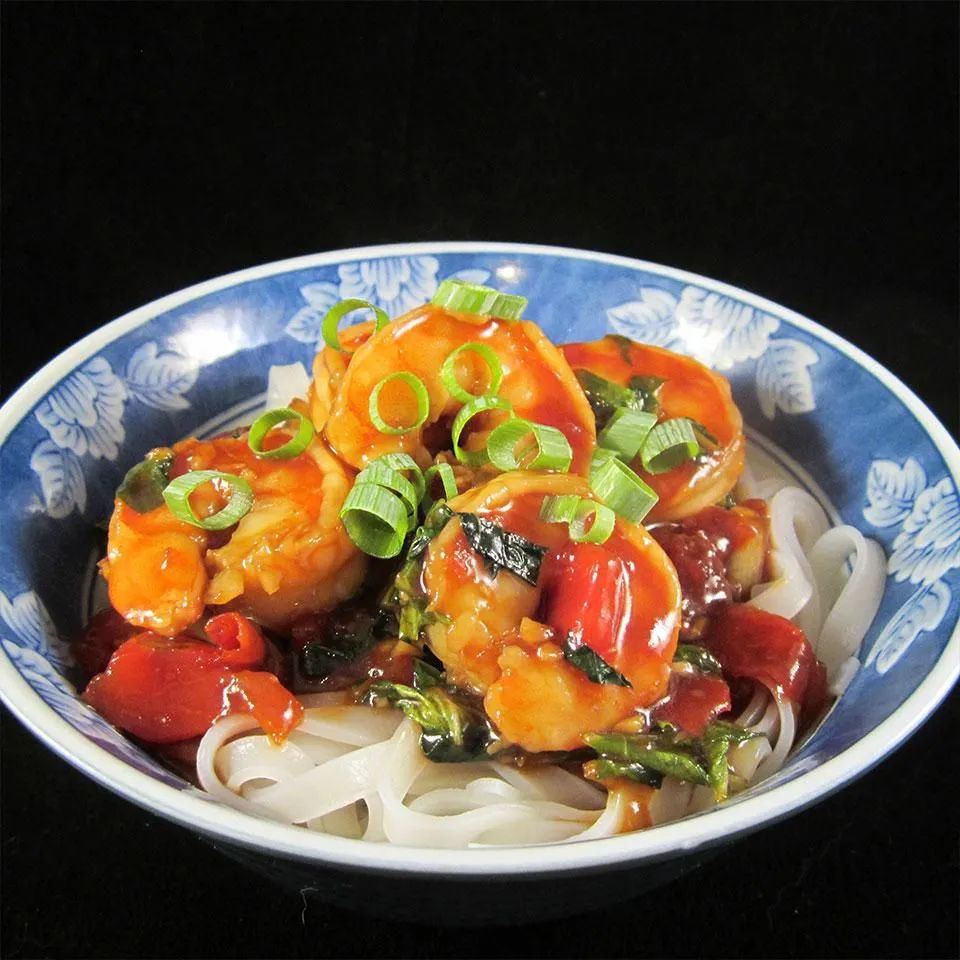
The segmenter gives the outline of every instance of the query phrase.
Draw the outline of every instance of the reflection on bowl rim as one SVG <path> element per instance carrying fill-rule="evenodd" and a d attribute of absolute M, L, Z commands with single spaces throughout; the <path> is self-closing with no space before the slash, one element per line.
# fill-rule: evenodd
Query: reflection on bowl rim
<path fill-rule="evenodd" d="M 960 624 L 956 624 L 943 653 L 913 693 L 876 728 L 836 756 L 773 789 L 649 830 L 581 843 L 464 850 L 423 849 L 349 840 L 255 818 L 227 807 L 193 790 L 180 791 L 128 766 L 69 725 L 32 690 L 5 653 L 0 658 L 0 694 L 12 712 L 50 748 L 100 784 L 158 814 L 212 836 L 280 856 L 365 870 L 473 877 L 511 873 L 528 875 L 591 870 L 668 858 L 732 838 L 783 818 L 825 797 L 874 766 L 916 730 L 946 696 L 960 673 Z M 351 260 L 429 254 L 525 254 L 584 260 L 653 272 L 686 283 L 702 285 L 784 318 L 836 349 L 872 375 L 906 406 L 928 435 L 955 481 L 960 477 L 960 450 L 932 412 L 897 378 L 861 350 L 820 325 L 776 303 L 730 285 L 675 268 L 625 257 L 569 248 L 509 243 L 429 242 L 346 249 L 273 262 L 202 282 L 139 308 L 99 328 L 62 352 L 22 385 L 0 410 L 0 445 L 49 388 L 103 346 L 162 313 L 194 299 L 245 282 L 292 271 L 320 267 Z"/>

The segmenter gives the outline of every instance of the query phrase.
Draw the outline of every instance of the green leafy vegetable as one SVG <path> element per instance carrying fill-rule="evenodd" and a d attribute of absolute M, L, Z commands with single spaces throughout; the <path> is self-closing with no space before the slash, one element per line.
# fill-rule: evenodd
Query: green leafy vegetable
<path fill-rule="evenodd" d="M 717 802 L 725 799 L 729 791 L 728 755 L 730 746 L 759 735 L 724 721 L 716 721 L 708 727 L 701 738 L 688 737 L 665 724 L 653 734 L 590 734 L 583 739 L 600 757 L 584 771 L 597 776 L 627 776 L 640 782 L 649 782 L 650 771 L 664 776 L 669 775 L 691 783 L 711 787 Z"/>
<path fill-rule="evenodd" d="M 573 632 L 569 632 L 562 642 L 562 650 L 565 659 L 585 674 L 590 681 L 599 684 L 608 684 L 626 687 L 632 687 L 631 683 L 592 649 L 584 643 L 582 637 Z"/>
<path fill-rule="evenodd" d="M 460 513 L 459 517 L 462 529 L 470 546 L 483 558 L 485 566 L 492 576 L 496 576 L 501 568 L 506 569 L 532 585 L 536 585 L 539 575 L 540 566 L 547 549 L 505 529 L 497 524 L 470 513 Z"/>
<path fill-rule="evenodd" d="M 421 691 L 431 687 L 443 685 L 444 679 L 442 672 L 424 660 L 419 659 L 414 662 L 413 675 L 413 684 L 414 688 Z"/>
<path fill-rule="evenodd" d="M 713 447 L 718 447 L 720 443 L 717 437 L 712 433 L 700 422 L 689 418 L 689 420 L 699 440 L 706 441 L 706 444 Z M 702 442 L 700 446 L 705 446 Z"/>
<path fill-rule="evenodd" d="M 727 510 L 731 509 L 737 505 L 736 499 L 732 493 L 728 493 L 718 505 Z"/>
<path fill-rule="evenodd" d="M 602 756 L 584 765 L 584 774 L 588 779 L 596 781 L 614 777 L 623 777 L 658 789 L 662 783 L 663 775 L 658 772 L 639 763 L 620 762 Z"/>
<path fill-rule="evenodd" d="M 382 617 L 363 610 L 349 609 L 339 614 L 326 626 L 324 638 L 309 642 L 300 652 L 300 669 L 305 676 L 313 678 L 324 678 L 368 652 L 383 635 Z"/>
<path fill-rule="evenodd" d="M 659 409 L 659 389 L 666 381 L 662 378 L 654 376 L 633 376 L 629 382 L 629 386 L 642 402 L 642 410 L 651 413 L 657 413 Z"/>
<path fill-rule="evenodd" d="M 173 460 L 172 454 L 160 453 L 155 455 L 150 454 L 142 461 L 131 468 L 125 475 L 116 493 L 117 498 L 122 500 L 138 513 L 144 513 L 164 505 L 163 491 L 169 482 L 169 474 Z"/>
<path fill-rule="evenodd" d="M 711 788 L 717 801 L 725 799 L 728 794 L 729 767 L 728 762 L 729 749 L 732 745 L 741 743 L 761 735 L 722 721 L 716 721 L 707 728 L 702 739 L 704 755 L 707 762 L 708 784 Z"/>
<path fill-rule="evenodd" d="M 594 413 L 597 430 L 601 430 L 619 407 L 636 410 L 644 410 L 643 400 L 636 392 L 597 375 L 586 369 L 577 369 L 575 375 Z"/>
<path fill-rule="evenodd" d="M 482 709 L 469 702 L 465 696 L 440 684 L 438 675 L 423 663 L 419 676 L 420 689 L 388 681 L 376 681 L 370 687 L 367 694 L 368 700 L 375 703 L 378 699 L 385 699 L 421 727 L 420 746 L 427 758 L 435 762 L 460 762 L 488 759 L 487 748 L 496 737 Z M 415 684 L 419 678 L 415 672 Z"/>
<path fill-rule="evenodd" d="M 722 667 L 719 660 L 703 647 L 693 644 L 679 644 L 674 655 L 674 662 L 683 662 L 691 664 L 704 673 L 722 675 Z"/>
<path fill-rule="evenodd" d="M 422 525 L 418 527 L 411 541 L 407 551 L 407 560 L 417 558 L 425 551 L 429 543 L 455 514 L 443 500 L 438 500 L 433 505 L 425 517 Z"/>

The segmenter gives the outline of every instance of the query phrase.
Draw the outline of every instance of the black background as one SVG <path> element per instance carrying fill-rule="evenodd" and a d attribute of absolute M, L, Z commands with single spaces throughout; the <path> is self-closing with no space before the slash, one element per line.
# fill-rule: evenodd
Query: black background
<path fill-rule="evenodd" d="M 2 5 L 3 120 L 3 394 L 89 329 L 160 295 L 234 269 L 298 254 L 387 241 L 477 238 L 555 243 L 639 256 L 733 282 L 812 316 L 864 348 L 906 381 L 957 434 L 957 5 L 439 4 L 268 5 L 26 4 Z M 191 836 L 100 789 L 39 745 L 5 712 L 3 719 L 3 955 L 8 956 L 797 956 L 957 956 L 958 948 L 957 697 L 952 698 L 904 748 L 862 780 L 816 807 L 740 842 L 680 882 L 589 917 L 502 931 L 433 929 L 443 903 L 424 903 L 419 926 L 375 920 L 282 891 Z"/>

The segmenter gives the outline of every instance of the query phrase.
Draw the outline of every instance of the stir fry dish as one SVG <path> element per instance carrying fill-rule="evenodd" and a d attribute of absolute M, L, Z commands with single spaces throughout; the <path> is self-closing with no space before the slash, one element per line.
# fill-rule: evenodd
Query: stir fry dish
<path fill-rule="evenodd" d="M 371 842 L 457 847 L 583 840 L 648 827 L 721 802 L 778 769 L 797 739 L 822 716 L 831 699 L 828 674 L 791 608 L 777 609 L 775 586 L 789 566 L 779 562 L 772 503 L 750 496 L 742 481 L 746 450 L 742 419 L 725 379 L 689 357 L 617 336 L 557 346 L 525 314 L 527 300 L 487 287 L 446 279 L 430 302 L 396 319 L 363 301 L 344 301 L 329 312 L 308 393 L 228 434 L 152 450 L 128 472 L 116 495 L 101 572 L 110 599 L 73 644 L 87 679 L 82 699 L 156 757 L 226 803 L 262 817 Z M 340 321 L 359 310 L 373 317 L 339 330 Z"/>

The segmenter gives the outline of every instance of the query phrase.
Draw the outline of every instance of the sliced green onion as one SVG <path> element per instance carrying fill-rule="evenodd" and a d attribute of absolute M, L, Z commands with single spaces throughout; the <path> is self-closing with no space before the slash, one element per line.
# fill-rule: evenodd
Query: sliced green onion
<path fill-rule="evenodd" d="M 452 277 L 441 282 L 431 300 L 435 304 L 455 312 L 487 316 L 513 321 L 519 319 L 527 305 L 527 298 L 521 296 L 502 293 L 491 287 L 467 283 Z"/>
<path fill-rule="evenodd" d="M 358 474 L 355 480 L 355 486 L 370 484 L 388 489 L 398 494 L 406 504 L 408 513 L 415 518 L 419 505 L 419 498 L 414 484 L 397 471 L 378 460 L 372 462 Z"/>
<path fill-rule="evenodd" d="M 379 558 L 388 558 L 400 554 L 409 528 L 407 504 L 397 494 L 373 483 L 358 483 L 352 488 L 345 499 L 339 515 L 350 538 L 359 549 L 372 556 Z"/>
<path fill-rule="evenodd" d="M 476 415 L 493 409 L 507 411 L 512 419 L 514 415 L 511 403 L 504 398 L 493 396 L 483 396 L 475 398 L 463 406 L 456 416 L 452 426 L 452 445 L 454 454 L 460 462 L 469 465 L 478 466 L 488 462 L 489 456 L 486 448 L 476 451 L 466 451 L 459 445 L 460 437 L 467 423 Z"/>
<path fill-rule="evenodd" d="M 569 522 L 574 519 L 578 507 L 582 498 L 574 493 L 568 495 L 550 496 L 544 497 L 539 516 L 544 522 L 557 523 Z"/>
<path fill-rule="evenodd" d="M 437 501 L 431 495 L 431 485 L 434 477 L 439 477 L 443 488 L 443 499 L 448 500 L 458 495 L 458 489 L 452 467 L 446 463 L 439 463 L 428 468 L 424 475 L 426 489 L 422 499 L 424 514 L 427 515 Z"/>
<path fill-rule="evenodd" d="M 464 388 L 457 380 L 455 366 L 457 358 L 464 352 L 474 352 L 481 357 L 489 369 L 490 379 L 489 385 L 482 395 L 496 395 L 501 385 L 503 377 L 502 365 L 497 355 L 488 345 L 478 342 L 468 342 L 454 350 L 445 360 L 440 371 L 441 380 L 451 396 L 462 403 L 467 403 L 477 396 Z"/>
<path fill-rule="evenodd" d="M 618 458 L 612 457 L 598 469 L 591 471 L 589 482 L 596 495 L 615 512 L 630 522 L 639 523 L 659 500 L 658 495 Z"/>
<path fill-rule="evenodd" d="M 313 423 L 302 414 L 290 408 L 275 408 L 259 416 L 251 426 L 248 435 L 248 446 L 259 458 L 288 459 L 293 458 L 306 450 L 315 433 Z M 295 436 L 281 446 L 265 451 L 262 446 L 264 440 L 274 426 L 296 421 L 298 425 Z"/>
<path fill-rule="evenodd" d="M 366 300 L 358 299 L 346 299 L 335 304 L 326 314 L 322 323 L 322 336 L 327 345 L 340 352 L 349 353 L 342 345 L 339 338 L 338 326 L 341 319 L 346 315 L 358 309 L 368 309 L 373 311 L 376 319 L 375 332 L 379 332 L 389 321 L 388 315 L 380 308 Z"/>
<path fill-rule="evenodd" d="M 518 418 L 514 418 L 500 425 L 491 432 L 487 442 L 487 451 L 490 461 L 499 469 L 505 471 L 522 469 L 535 470 L 556 470 L 562 472 L 568 470 L 572 461 L 572 450 L 566 437 L 559 429 Z M 517 445 L 528 438 L 533 439 L 517 454 Z"/>
<path fill-rule="evenodd" d="M 652 474 L 664 473 L 696 457 L 701 451 L 693 423 L 687 418 L 676 418 L 663 421 L 655 426 L 646 437 L 641 453 L 641 458 L 644 470 Z"/>
<path fill-rule="evenodd" d="M 249 484 L 239 476 L 219 471 L 205 470 L 189 472 L 178 477 L 169 483 L 163 490 L 163 498 L 170 510 L 178 519 L 207 530 L 221 530 L 231 527 L 250 511 L 254 502 L 254 494 Z M 217 513 L 202 519 L 197 517 L 189 501 L 190 495 L 200 486 L 213 480 L 229 487 L 230 495 L 228 503 Z"/>
<path fill-rule="evenodd" d="M 597 448 L 592 455 L 589 474 L 591 478 L 609 461 L 617 456 L 614 451 L 601 448 Z"/>
<path fill-rule="evenodd" d="M 423 497 L 426 486 L 426 481 L 423 473 L 416 461 L 409 454 L 401 452 L 383 454 L 370 463 L 380 463 L 405 476 L 412 484 L 415 490 L 418 503 Z"/>
<path fill-rule="evenodd" d="M 643 446 L 648 435 L 657 422 L 656 415 L 642 411 L 625 408 L 617 408 L 597 437 L 597 441 L 600 447 L 611 450 L 628 463 L 632 462 Z"/>
<path fill-rule="evenodd" d="M 578 506 L 574 517 L 569 524 L 569 536 L 572 541 L 577 542 L 602 544 L 609 538 L 614 529 L 615 517 L 614 511 L 604 504 L 582 498 Z M 592 525 L 587 526 L 592 516 Z"/>
<path fill-rule="evenodd" d="M 376 385 L 370 395 L 368 408 L 371 421 L 378 430 L 382 433 L 393 435 L 403 434 L 418 428 L 426 421 L 430 406 L 429 395 L 423 382 L 415 375 L 407 371 L 397 371 L 386 376 Z M 379 410 L 379 397 L 382 390 L 387 384 L 396 380 L 405 383 L 410 389 L 417 403 L 417 420 L 411 424 L 397 427 L 391 425 L 384 420 Z"/>

